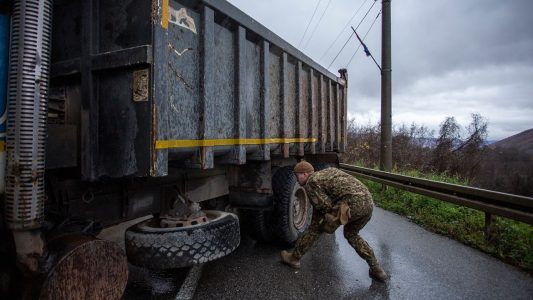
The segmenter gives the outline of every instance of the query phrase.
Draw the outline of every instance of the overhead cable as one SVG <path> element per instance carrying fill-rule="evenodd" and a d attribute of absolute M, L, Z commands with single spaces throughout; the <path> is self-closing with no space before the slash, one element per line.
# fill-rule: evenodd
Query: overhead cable
<path fill-rule="evenodd" d="M 353 27 L 351 27 L 360 43 L 363 47 L 366 55 L 367 56 L 371 57 L 380 71 L 380 72 L 382 71 L 381 67 L 377 62 L 371 53 L 368 48 L 364 43 L 363 41 L 359 36 L 356 31 Z"/>
<path fill-rule="evenodd" d="M 343 46 L 337 54 L 329 65 L 328 68 L 328 70 L 335 61 L 346 46 L 354 34 L 354 32 L 352 32 Z M 374 0 L 374 2 L 370 8 L 368 10 L 355 29 L 356 31 L 368 15 L 371 10 L 375 4 L 376 4 L 377 0 Z"/>
<path fill-rule="evenodd" d="M 362 40 L 364 42 L 367 36 L 376 22 L 380 15 L 382 11 L 380 10 L 377 15 L 373 22 L 365 34 Z M 361 47 L 361 45 L 360 43 L 358 47 L 350 59 L 348 63 L 347 63 L 345 68 L 347 69 L 355 56 Z"/>
<path fill-rule="evenodd" d="M 344 26 L 335 39 L 330 45 L 327 49 L 319 59 L 319 61 L 321 61 L 338 40 L 342 34 L 348 27 L 361 9 L 366 3 L 369 0 L 364 0 L 362 3 L 349 20 Z"/>
<path fill-rule="evenodd" d="M 319 6 L 322 0 L 318 0 L 317 4 L 313 13 L 308 23 L 303 35 L 302 36 L 298 44 L 298 48 L 300 48 L 302 42 L 307 32 L 312 21 L 313 20 Z"/>
<path fill-rule="evenodd" d="M 312 39 L 313 36 L 320 24 L 327 10 L 328 9 L 331 2 L 331 0 L 329 0 L 326 7 L 323 12 L 317 23 L 314 28 L 309 37 L 303 48 L 305 50 L 307 47 L 309 43 Z"/>

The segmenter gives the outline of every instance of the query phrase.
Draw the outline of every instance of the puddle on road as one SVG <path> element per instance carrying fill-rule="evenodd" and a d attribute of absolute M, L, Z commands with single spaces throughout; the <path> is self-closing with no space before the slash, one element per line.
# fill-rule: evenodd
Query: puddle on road
<path fill-rule="evenodd" d="M 122 299 L 127 300 L 155 299 L 160 300 L 174 299 L 180 288 L 182 283 L 187 275 L 189 268 L 165 270 L 153 270 L 137 267 L 129 264 L 129 274 L 127 287 Z"/>

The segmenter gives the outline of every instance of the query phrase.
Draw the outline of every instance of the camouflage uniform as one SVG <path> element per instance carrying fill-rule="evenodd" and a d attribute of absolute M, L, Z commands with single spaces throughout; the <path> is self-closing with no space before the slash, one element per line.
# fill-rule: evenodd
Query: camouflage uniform
<path fill-rule="evenodd" d="M 340 202 L 344 202 L 349 205 L 351 215 L 349 221 L 344 227 L 344 235 L 348 242 L 365 261 L 371 266 L 378 264 L 372 249 L 364 239 L 359 235 L 359 231 L 364 227 L 371 217 L 373 208 L 373 202 L 371 194 L 366 187 L 358 180 L 352 176 L 336 168 L 329 168 L 316 172 L 310 175 L 304 188 L 314 208 L 312 221 L 310 226 L 303 236 L 298 239 L 292 253 L 295 258 L 300 259 L 319 237 L 322 232 L 321 227 L 321 223 L 324 218 L 324 214 L 332 211 L 334 206 Z"/>

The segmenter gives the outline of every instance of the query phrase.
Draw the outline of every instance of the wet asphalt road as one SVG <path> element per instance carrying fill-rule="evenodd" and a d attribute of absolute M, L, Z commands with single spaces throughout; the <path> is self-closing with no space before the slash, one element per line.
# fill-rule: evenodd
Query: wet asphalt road
<path fill-rule="evenodd" d="M 324 234 L 313 249 L 304 256 L 301 270 L 294 270 L 280 264 L 278 254 L 280 249 L 273 246 L 260 245 L 249 239 L 244 238 L 239 248 L 232 255 L 204 265 L 194 299 L 533 299 L 533 277 L 476 250 L 444 237 L 430 233 L 398 215 L 376 208 L 372 219 L 362 232 L 362 236 L 369 242 L 391 277 L 388 283 L 384 284 L 372 281 L 368 276 L 368 268 L 366 264 L 345 241 L 340 228 L 334 235 Z"/>
<path fill-rule="evenodd" d="M 341 228 L 333 235 L 324 234 L 314 247 L 303 257 L 301 270 L 295 270 L 281 264 L 279 258 L 280 247 L 260 244 L 244 236 L 239 248 L 227 257 L 206 264 L 194 271 L 194 276 L 186 276 L 192 270 L 151 271 L 130 266 L 129 283 L 123 299 L 179 299 L 180 294 L 185 299 L 216 299 L 533 299 L 533 277 L 494 258 L 449 239 L 429 232 L 398 215 L 376 208 L 372 219 L 361 233 L 373 248 L 385 269 L 392 276 L 387 284 L 376 282 L 368 278 L 368 268 L 365 262 L 359 258 L 343 237 Z"/>

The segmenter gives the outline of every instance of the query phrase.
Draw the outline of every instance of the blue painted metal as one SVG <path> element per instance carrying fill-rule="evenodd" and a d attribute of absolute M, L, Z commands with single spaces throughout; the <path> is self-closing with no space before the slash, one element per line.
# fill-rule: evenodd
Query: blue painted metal
<path fill-rule="evenodd" d="M 10 15 L 1 13 L 0 16 L 0 117 L 0 140 L 3 144 L 5 141 L 6 119 L 5 115 L 6 111 L 7 95 L 7 86 L 8 66 L 9 54 L 10 22 Z M 4 151 L 3 149 L 0 151 Z"/>
<path fill-rule="evenodd" d="M 5 146 L 6 136 L 6 125 L 7 115 L 6 113 L 7 99 L 8 65 L 9 57 L 10 21 L 9 11 L 7 8 L 9 2 L 5 0 L 0 0 L 1 9 L 0 12 L 0 194 L 5 192 L 5 166 L 6 158 Z"/>

